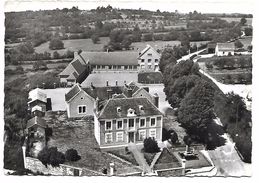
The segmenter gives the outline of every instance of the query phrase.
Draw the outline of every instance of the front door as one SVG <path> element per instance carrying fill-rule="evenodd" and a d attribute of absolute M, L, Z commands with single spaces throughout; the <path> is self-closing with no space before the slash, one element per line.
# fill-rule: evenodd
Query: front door
<path fill-rule="evenodd" d="M 135 138 L 133 137 L 135 137 L 134 132 L 129 132 L 128 135 L 128 141 L 129 143 L 132 142 L 134 143 L 135 142 Z"/>

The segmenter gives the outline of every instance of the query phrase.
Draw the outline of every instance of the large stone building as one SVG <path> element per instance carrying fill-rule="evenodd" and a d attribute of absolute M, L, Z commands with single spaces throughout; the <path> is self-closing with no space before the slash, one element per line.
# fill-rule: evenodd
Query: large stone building
<path fill-rule="evenodd" d="M 141 144 L 145 138 L 150 137 L 154 137 L 158 142 L 162 142 L 162 137 L 163 115 L 156 106 L 152 103 L 146 98 L 135 98 L 131 97 L 129 98 L 123 97 L 125 98 L 113 98 L 109 99 L 105 105 L 99 105 L 99 102 L 97 101 L 94 118 L 95 137 L 101 149 L 119 148 L 127 146 L 131 142 L 137 144 Z"/>

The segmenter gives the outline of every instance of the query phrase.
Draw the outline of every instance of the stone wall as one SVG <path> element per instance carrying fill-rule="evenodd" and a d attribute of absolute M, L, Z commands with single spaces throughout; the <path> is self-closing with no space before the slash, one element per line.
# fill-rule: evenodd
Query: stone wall
<path fill-rule="evenodd" d="M 68 175 L 72 176 L 76 175 L 76 171 L 77 171 L 79 177 L 80 176 L 82 175 L 82 169 L 62 164 L 61 163 L 59 167 L 54 167 L 50 165 L 47 165 L 47 167 L 41 163 L 41 161 L 37 159 L 29 157 L 26 157 L 25 159 L 26 163 L 25 168 L 26 168 L 34 172 L 40 172 L 46 175 Z"/>
<path fill-rule="evenodd" d="M 173 168 L 175 169 L 170 169 L 157 171 L 158 176 L 164 176 L 162 177 L 171 176 L 184 176 L 183 173 L 183 168 Z"/>

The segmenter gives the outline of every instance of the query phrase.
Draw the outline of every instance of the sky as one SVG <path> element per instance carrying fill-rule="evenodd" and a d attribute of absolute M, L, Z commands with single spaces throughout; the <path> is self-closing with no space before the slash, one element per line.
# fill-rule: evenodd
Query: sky
<path fill-rule="evenodd" d="M 78 6 L 79 9 L 84 10 L 94 9 L 98 6 L 106 6 L 109 4 L 115 8 L 120 8 L 139 9 L 137 8 L 152 10 L 156 11 L 158 8 L 161 11 L 168 11 L 172 12 L 176 10 L 182 13 L 187 13 L 195 10 L 199 12 L 206 13 L 240 13 L 253 14 L 255 5 L 255 0 L 5 0 L 4 7 L 4 12 L 17 11 L 36 10 L 53 9 L 60 8 L 58 9 L 66 8 L 70 8 L 73 6 Z"/>

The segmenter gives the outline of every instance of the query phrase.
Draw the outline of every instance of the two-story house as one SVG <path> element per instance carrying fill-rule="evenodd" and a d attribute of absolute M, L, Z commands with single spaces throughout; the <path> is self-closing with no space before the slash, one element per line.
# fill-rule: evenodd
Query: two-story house
<path fill-rule="evenodd" d="M 139 67 L 140 67 L 139 70 L 142 71 L 158 71 L 159 69 L 159 64 L 161 56 L 154 48 L 149 45 L 147 45 L 147 47 L 139 53 L 138 59 Z"/>
<path fill-rule="evenodd" d="M 163 115 L 155 105 L 146 98 L 134 98 L 115 98 L 109 99 L 105 105 L 101 109 L 99 106 L 99 100 L 96 101 L 96 107 L 94 115 L 94 129 L 95 137 L 101 149 L 116 148 L 123 147 L 127 146 L 130 142 L 134 143 L 139 144 L 143 143 L 143 140 L 148 137 L 154 137 L 159 143 L 162 139 Z"/>

